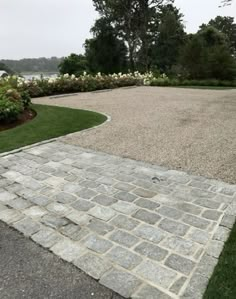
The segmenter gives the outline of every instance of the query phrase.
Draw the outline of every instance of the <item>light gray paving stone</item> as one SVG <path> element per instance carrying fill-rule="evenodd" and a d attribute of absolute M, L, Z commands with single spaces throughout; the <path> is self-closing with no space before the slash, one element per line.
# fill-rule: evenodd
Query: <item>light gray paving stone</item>
<path fill-rule="evenodd" d="M 80 185 L 77 183 L 66 183 L 62 188 L 63 191 L 67 193 L 72 193 L 72 194 L 77 192 L 81 190 L 82 189 Z"/>
<path fill-rule="evenodd" d="M 202 299 L 204 293 L 208 283 L 208 278 L 204 276 L 197 274 L 195 274 L 191 279 L 189 284 L 184 292 L 184 294 L 179 298 L 184 299 Z"/>
<path fill-rule="evenodd" d="M 157 244 L 165 238 L 167 234 L 163 231 L 158 228 L 149 225 L 143 224 L 142 224 L 133 231 L 134 232 L 132 233 L 141 238 L 152 242 Z"/>
<path fill-rule="evenodd" d="M 96 192 L 99 193 L 100 193 L 112 196 L 117 193 L 118 193 L 119 190 L 116 189 L 111 186 L 106 185 L 102 184 L 100 185 L 96 188 L 95 189 Z"/>
<path fill-rule="evenodd" d="M 147 211 L 143 209 L 138 210 L 135 214 L 134 214 L 131 216 L 137 219 L 147 223 L 150 224 L 154 224 L 158 222 L 161 218 L 158 214 Z"/>
<path fill-rule="evenodd" d="M 67 224 L 68 224 L 68 220 L 66 220 L 66 219 L 59 216 L 57 216 L 53 214 L 47 214 L 43 216 L 41 221 L 45 224 L 53 228 L 56 228 L 57 229 Z"/>
<path fill-rule="evenodd" d="M 210 222 L 208 220 L 198 217 L 188 214 L 187 214 L 183 217 L 182 221 L 187 224 L 201 229 L 206 229 L 210 224 Z"/>
<path fill-rule="evenodd" d="M 70 211 L 71 213 L 71 208 L 63 204 L 55 202 L 50 203 L 46 208 L 49 211 L 61 216 L 63 216 L 69 213 Z"/>
<path fill-rule="evenodd" d="M 53 174 L 56 170 L 52 167 L 44 165 L 45 166 L 40 167 L 39 170 L 45 173 L 49 174 Z"/>
<path fill-rule="evenodd" d="M 60 228 L 60 232 L 64 235 L 75 241 L 79 241 L 80 240 L 90 233 L 88 229 L 85 227 L 81 228 L 80 226 L 72 223 L 70 223 Z"/>
<path fill-rule="evenodd" d="M 223 249 L 224 245 L 224 243 L 220 241 L 216 240 L 211 240 L 209 245 L 208 246 L 206 250 L 206 253 L 211 256 L 216 258 L 220 258 L 219 257 Z"/>
<path fill-rule="evenodd" d="M 168 179 L 171 181 L 182 184 L 187 184 L 190 180 L 190 178 L 188 176 L 184 175 L 174 175 L 176 176 L 172 176 Z"/>
<path fill-rule="evenodd" d="M 6 190 L 13 193 L 17 193 L 16 192 L 21 190 L 22 189 L 22 185 L 17 183 L 12 183 L 14 184 L 9 185 L 3 188 Z"/>
<path fill-rule="evenodd" d="M 9 208 L 4 205 L 0 203 L 0 211 L 1 213 L 4 209 L 5 210 Z"/>
<path fill-rule="evenodd" d="M 200 198 L 196 200 L 193 202 L 197 205 L 199 205 L 206 208 L 214 209 L 218 209 L 220 207 L 220 203 L 217 202 L 206 198 Z"/>
<path fill-rule="evenodd" d="M 45 209 L 39 206 L 33 206 L 31 207 L 30 207 L 24 210 L 23 213 L 28 216 L 32 218 L 39 218 L 43 216 L 48 213 Z"/>
<path fill-rule="evenodd" d="M 232 228 L 235 222 L 235 217 L 231 215 L 224 215 L 221 221 L 220 225 L 226 227 L 230 229 Z"/>
<path fill-rule="evenodd" d="M 189 230 L 189 226 L 186 225 L 179 222 L 177 222 L 173 220 L 165 218 L 160 222 L 158 226 L 162 229 L 170 233 L 180 236 L 184 236 L 187 232 Z"/>
<path fill-rule="evenodd" d="M 132 296 L 132 299 L 169 299 L 173 298 L 171 297 L 165 293 L 164 293 L 158 289 L 153 287 L 154 286 L 147 285 L 145 284 L 139 291 Z"/>
<path fill-rule="evenodd" d="M 214 198 L 214 202 L 215 201 L 221 204 L 223 203 L 230 204 L 233 202 L 233 197 L 225 196 L 220 194 L 216 194 L 218 195 Z"/>
<path fill-rule="evenodd" d="M 117 182 L 115 180 L 109 177 L 102 177 L 98 179 L 98 182 L 102 184 L 109 185 L 113 185 Z"/>
<path fill-rule="evenodd" d="M 100 280 L 100 283 L 105 286 L 109 288 L 126 298 L 130 298 L 131 296 L 137 289 L 141 284 L 141 280 L 140 280 L 135 276 L 131 274 L 117 269 L 113 269 L 113 270 L 109 272 L 104 274 Z"/>
<path fill-rule="evenodd" d="M 35 242 L 46 248 L 50 248 L 51 247 L 55 244 L 64 239 L 65 238 L 54 230 L 50 228 L 45 227 L 30 237 L 35 241 Z"/>
<path fill-rule="evenodd" d="M 63 259 L 69 262 L 70 262 L 78 258 L 83 254 L 84 250 L 81 246 L 74 242 L 70 240 L 65 238 L 64 240 L 60 241 L 51 247 L 50 250 L 61 257 Z"/>
<path fill-rule="evenodd" d="M 135 185 L 139 187 L 141 187 L 145 189 L 150 189 L 152 187 L 153 183 L 154 182 L 150 181 L 138 179 L 138 180 L 135 181 L 131 184 Z"/>
<path fill-rule="evenodd" d="M 208 255 L 208 254 L 205 253 L 201 259 L 201 260 L 197 267 L 196 272 L 196 273 L 206 277 L 209 278 L 210 278 L 214 270 L 214 269 L 218 262 L 218 259 Z"/>
<path fill-rule="evenodd" d="M 115 211 L 125 214 L 130 215 L 136 211 L 138 210 L 138 208 L 135 204 L 127 202 L 119 201 L 117 202 L 111 206 Z"/>
<path fill-rule="evenodd" d="M 202 217 L 210 220 L 217 221 L 218 221 L 222 214 L 223 213 L 215 210 L 207 210 L 203 212 Z"/>
<path fill-rule="evenodd" d="M 150 191 L 145 189 L 139 188 L 136 189 L 131 192 L 138 196 L 146 198 L 153 198 L 156 194 L 156 192 Z"/>
<path fill-rule="evenodd" d="M 98 188 L 96 187 L 100 186 L 100 183 L 93 180 L 86 180 L 88 179 L 85 180 L 81 182 L 80 181 L 80 186 L 93 189 Z"/>
<path fill-rule="evenodd" d="M 210 190 L 208 189 L 212 186 L 211 185 L 206 183 L 194 180 L 190 182 L 189 185 L 189 186 L 197 188 L 204 190 Z"/>
<path fill-rule="evenodd" d="M 97 191 L 96 193 L 95 191 L 85 188 L 82 189 L 75 192 L 77 196 L 78 196 L 85 199 L 90 199 L 97 195 Z"/>
<path fill-rule="evenodd" d="M 193 201 L 193 199 L 190 193 L 189 187 L 187 190 L 183 188 L 184 189 L 177 189 L 171 194 L 172 198 L 177 199 L 175 200 L 180 200 L 185 202 L 189 202 Z"/>
<path fill-rule="evenodd" d="M 236 190 L 234 189 L 226 188 L 222 188 L 220 192 L 221 193 L 228 196 L 233 196 L 236 192 Z"/>
<path fill-rule="evenodd" d="M 13 209 L 5 209 L 0 212 L 0 220 L 2 220 L 2 221 L 7 223 L 10 224 L 17 221 L 18 221 L 25 217 L 20 213 L 17 211 Z"/>
<path fill-rule="evenodd" d="M 159 207 L 160 207 L 160 204 L 150 200 L 142 198 L 140 198 L 136 200 L 135 201 L 134 203 L 138 206 L 146 209 L 154 210 Z"/>
<path fill-rule="evenodd" d="M 119 181 L 129 183 L 134 181 L 134 177 L 130 176 L 131 175 L 120 174 L 116 176 L 115 175 L 115 179 L 117 179 Z"/>
<path fill-rule="evenodd" d="M 5 188 L 10 185 L 13 184 L 13 181 L 7 179 L 0 176 L 1 180 L 0 178 L 0 188 Z"/>
<path fill-rule="evenodd" d="M 211 237 L 209 233 L 205 231 L 197 229 L 198 228 L 192 228 L 190 234 L 189 232 L 188 236 L 191 240 L 200 244 L 204 244 L 202 245 L 208 244 L 206 243 L 210 240 L 210 236 Z"/>
<path fill-rule="evenodd" d="M 116 227 L 127 230 L 129 231 L 134 229 L 140 222 L 137 221 L 124 215 L 118 215 L 109 222 L 109 224 L 111 224 L 115 227 Z"/>
<path fill-rule="evenodd" d="M 71 206 L 75 209 L 79 211 L 87 211 L 95 206 L 96 205 L 91 202 L 86 200 L 80 199 L 77 200 L 77 201 L 71 204 Z"/>
<path fill-rule="evenodd" d="M 135 268 L 135 273 L 139 276 L 140 276 L 146 280 L 158 286 L 160 286 L 164 288 L 168 288 L 173 283 L 177 276 L 177 274 L 173 271 L 158 264 L 153 262 L 154 261 L 145 260 L 139 265 Z"/>
<path fill-rule="evenodd" d="M 6 204 L 17 197 L 16 195 L 7 191 L 3 191 L 1 192 L 0 193 L 0 202 L 4 204 L 4 203 Z"/>
<path fill-rule="evenodd" d="M 130 251 L 119 246 L 112 248 L 106 255 L 112 262 L 117 264 L 123 267 L 123 268 L 131 270 L 132 269 L 142 262 L 142 258 L 136 254 L 135 254 Z"/>
<path fill-rule="evenodd" d="M 78 177 L 76 175 L 71 174 L 67 175 L 65 178 L 64 176 L 64 180 L 68 181 L 69 182 L 75 182 L 76 181 Z"/>
<path fill-rule="evenodd" d="M 161 246 L 163 246 L 168 249 L 172 250 L 179 254 L 189 256 L 193 256 L 196 252 L 198 248 L 197 244 L 189 240 L 176 236 L 171 236 L 162 241 Z"/>
<path fill-rule="evenodd" d="M 23 198 L 30 200 L 31 198 L 35 196 L 35 192 L 34 192 L 31 190 L 27 188 L 24 188 L 24 186 L 21 190 L 17 191 L 16 192 L 17 195 Z"/>
<path fill-rule="evenodd" d="M 186 258 L 180 256 L 176 254 L 172 254 L 166 259 L 165 264 L 165 265 L 172 269 L 173 269 L 185 275 L 189 275 L 191 273 L 195 266 L 195 263 L 192 261 Z"/>
<path fill-rule="evenodd" d="M 96 279 L 98 279 L 106 272 L 111 269 L 111 264 L 98 256 L 91 253 L 87 253 L 83 255 L 75 260 L 74 259 L 74 264 L 79 268 L 89 275 Z"/>
<path fill-rule="evenodd" d="M 149 258 L 157 261 L 161 261 L 162 260 L 167 256 L 168 252 L 168 251 L 156 245 L 147 242 L 143 242 L 136 246 L 134 250 L 138 253 Z"/>
<path fill-rule="evenodd" d="M 44 188 L 40 189 L 38 193 L 42 195 L 51 197 L 58 193 L 56 189 L 52 188 L 53 187 L 45 186 L 47 187 L 42 187 Z"/>
<path fill-rule="evenodd" d="M 35 180 L 39 181 L 43 181 L 49 178 L 50 176 L 48 174 L 41 172 L 37 172 L 32 175 L 32 176 Z"/>
<path fill-rule="evenodd" d="M 97 219 L 92 219 L 88 225 L 88 228 L 97 233 L 101 235 L 105 235 L 113 230 L 114 228 L 113 226 Z"/>
<path fill-rule="evenodd" d="M 68 204 L 72 203 L 77 200 L 77 197 L 69 193 L 63 192 L 58 193 L 55 197 L 55 200 L 59 202 L 64 204 Z"/>
<path fill-rule="evenodd" d="M 74 210 L 74 211 L 66 215 L 66 218 L 75 223 L 82 226 L 88 225 L 92 218 L 92 217 L 83 212 L 81 212 Z"/>
<path fill-rule="evenodd" d="M 92 201 L 100 204 L 101 205 L 105 206 L 109 206 L 117 202 L 117 200 L 115 198 L 104 195 L 100 195 L 96 196 L 96 197 L 92 199 Z"/>
<path fill-rule="evenodd" d="M 89 235 L 84 241 L 84 245 L 91 250 L 96 252 L 99 253 L 104 253 L 108 251 L 113 245 L 111 242 L 100 237 L 95 235 Z"/>
<path fill-rule="evenodd" d="M 183 212 L 180 211 L 176 209 L 166 206 L 163 206 L 156 211 L 163 216 L 174 219 L 174 220 L 178 220 L 183 216 Z"/>
<path fill-rule="evenodd" d="M 11 200 L 8 204 L 8 206 L 10 206 L 15 209 L 22 210 L 26 209 L 32 205 L 33 204 L 29 202 L 25 199 L 21 198 L 17 198 L 13 200 Z"/>
<path fill-rule="evenodd" d="M 175 281 L 173 285 L 170 287 L 170 291 L 177 295 L 179 294 L 181 289 L 186 281 L 186 277 L 181 277 L 176 281 Z"/>
<path fill-rule="evenodd" d="M 30 218 L 25 218 L 19 221 L 14 223 L 13 226 L 15 228 L 19 231 L 23 233 L 26 236 L 30 236 L 35 233 L 39 231 L 40 229 L 40 224 L 36 222 Z"/>
<path fill-rule="evenodd" d="M 42 188 L 43 186 L 43 185 L 39 183 L 39 182 L 34 179 L 29 179 L 25 180 L 24 178 L 23 182 L 25 187 L 30 189 L 34 191 L 36 191 Z"/>
<path fill-rule="evenodd" d="M 109 237 L 109 239 L 117 243 L 126 247 L 131 247 L 136 244 L 139 240 L 138 238 L 124 231 L 118 230 L 116 231 L 114 231 Z"/>
<path fill-rule="evenodd" d="M 37 205 L 41 206 L 45 206 L 49 204 L 52 200 L 49 197 L 41 195 L 36 195 L 28 199 L 31 201 L 31 202 Z"/>
<path fill-rule="evenodd" d="M 104 221 L 108 221 L 116 215 L 116 212 L 110 208 L 106 207 L 102 207 L 96 206 L 90 210 L 89 211 L 88 213 L 92 216 L 99 219 Z"/>
<path fill-rule="evenodd" d="M 133 202 L 137 197 L 137 196 L 132 194 L 125 191 L 120 191 L 122 192 L 119 192 L 113 196 L 116 198 L 116 199 L 128 202 Z"/>
<path fill-rule="evenodd" d="M 190 193 L 192 197 L 198 199 L 196 198 L 202 199 L 206 199 L 213 198 L 217 195 L 215 193 L 203 190 L 197 188 L 193 188 Z"/>
<path fill-rule="evenodd" d="M 171 205 L 171 206 L 181 211 L 196 215 L 199 215 L 203 210 L 204 209 L 196 205 L 190 204 L 192 203 L 182 202 L 173 202 L 172 200 Z"/>
<path fill-rule="evenodd" d="M 136 188 L 135 187 L 135 186 L 132 185 L 127 183 L 121 182 L 117 183 L 114 185 L 114 188 L 124 191 L 127 191 L 128 192 Z"/>

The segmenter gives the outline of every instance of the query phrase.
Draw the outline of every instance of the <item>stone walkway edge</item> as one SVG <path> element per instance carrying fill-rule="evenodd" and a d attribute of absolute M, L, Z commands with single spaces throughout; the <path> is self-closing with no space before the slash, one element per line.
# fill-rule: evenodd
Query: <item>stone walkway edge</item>
<path fill-rule="evenodd" d="M 235 220 L 236 212 L 236 186 L 221 182 L 150 164 L 64 144 L 60 138 L 25 147 L 0 157 L 0 220 L 13 227 L 42 246 L 50 250 L 63 259 L 72 263 L 107 287 L 127 298 L 143 299 L 148 298 L 202 298 L 202 296 Z"/>

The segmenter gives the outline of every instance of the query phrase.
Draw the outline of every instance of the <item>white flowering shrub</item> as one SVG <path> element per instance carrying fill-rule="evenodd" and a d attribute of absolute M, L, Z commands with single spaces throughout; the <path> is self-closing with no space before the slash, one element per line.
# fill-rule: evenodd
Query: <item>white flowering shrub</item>
<path fill-rule="evenodd" d="M 16 88 L 22 90 L 28 91 L 31 97 L 36 97 L 57 94 L 69 93 L 78 92 L 85 92 L 104 89 L 111 89 L 121 87 L 131 86 L 138 85 L 150 85 L 153 78 L 153 74 L 151 73 L 142 74 L 137 71 L 133 73 L 122 74 L 122 73 L 107 75 L 102 75 L 100 72 L 95 75 L 91 75 L 84 72 L 82 76 L 77 77 L 74 75 L 65 74 L 54 78 L 46 78 L 27 80 L 21 77 L 14 76 L 3 79 L 7 83 L 9 83 Z"/>

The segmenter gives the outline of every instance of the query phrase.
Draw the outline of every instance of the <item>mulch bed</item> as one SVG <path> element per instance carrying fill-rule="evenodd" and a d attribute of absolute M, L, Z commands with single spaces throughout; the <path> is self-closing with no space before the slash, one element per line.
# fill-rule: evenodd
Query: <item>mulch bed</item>
<path fill-rule="evenodd" d="M 31 120 L 35 117 L 37 113 L 33 110 L 31 109 L 27 109 L 29 110 L 26 110 L 19 116 L 17 120 L 11 123 L 1 123 L 0 121 L 0 132 L 6 130 L 10 129 L 23 124 Z"/>

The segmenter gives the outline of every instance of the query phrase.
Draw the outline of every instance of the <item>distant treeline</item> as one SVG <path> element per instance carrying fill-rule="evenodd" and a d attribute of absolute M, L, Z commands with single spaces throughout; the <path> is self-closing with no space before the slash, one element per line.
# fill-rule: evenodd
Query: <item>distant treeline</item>
<path fill-rule="evenodd" d="M 43 58 L 28 58 L 17 60 L 0 60 L 0 64 L 1 62 L 14 72 L 20 73 L 23 72 L 58 72 L 58 66 L 62 60 L 62 58 L 53 57 L 49 58 L 41 57 Z"/>

